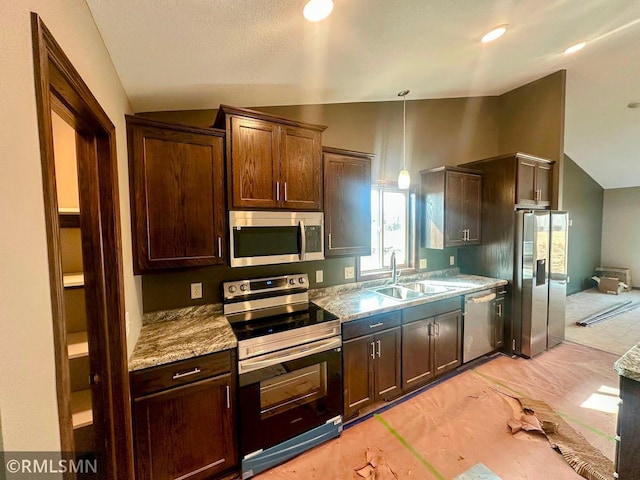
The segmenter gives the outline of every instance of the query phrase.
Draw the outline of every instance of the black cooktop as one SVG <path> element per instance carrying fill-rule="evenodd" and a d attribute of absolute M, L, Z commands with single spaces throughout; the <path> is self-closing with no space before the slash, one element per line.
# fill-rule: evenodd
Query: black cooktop
<path fill-rule="evenodd" d="M 285 331 L 338 319 L 337 316 L 310 302 L 308 310 L 286 314 L 271 316 L 264 318 L 243 321 L 239 321 L 232 315 L 227 316 L 238 341 Z"/>

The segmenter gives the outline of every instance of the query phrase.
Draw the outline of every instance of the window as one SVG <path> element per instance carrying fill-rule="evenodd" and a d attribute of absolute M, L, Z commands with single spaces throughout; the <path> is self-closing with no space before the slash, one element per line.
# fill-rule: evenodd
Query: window
<path fill-rule="evenodd" d="M 415 236 L 413 226 L 415 195 L 411 190 L 400 190 L 396 186 L 374 185 L 371 191 L 372 220 L 371 225 L 371 255 L 360 257 L 359 262 L 360 275 L 368 275 L 389 270 L 391 254 L 396 251 L 397 268 L 409 268 L 413 267 L 414 247 L 413 240 Z"/>

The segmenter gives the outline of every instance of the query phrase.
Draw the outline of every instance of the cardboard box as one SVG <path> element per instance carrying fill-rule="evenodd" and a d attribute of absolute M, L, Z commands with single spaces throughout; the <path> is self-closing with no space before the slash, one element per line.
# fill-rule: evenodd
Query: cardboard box
<path fill-rule="evenodd" d="M 625 284 L 624 291 L 631 291 L 632 287 L 631 271 L 629 268 L 609 267 L 597 267 L 596 270 L 596 276 L 603 277 L 616 278 Z"/>
<path fill-rule="evenodd" d="M 600 277 L 600 280 L 598 284 L 598 288 L 599 292 L 613 294 L 617 295 L 621 292 L 623 287 L 619 284 L 621 283 L 618 278 L 606 277 Z"/>

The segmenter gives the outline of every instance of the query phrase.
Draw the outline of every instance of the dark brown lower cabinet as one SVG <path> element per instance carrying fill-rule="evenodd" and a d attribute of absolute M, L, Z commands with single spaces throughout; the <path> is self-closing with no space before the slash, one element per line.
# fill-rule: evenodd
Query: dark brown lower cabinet
<path fill-rule="evenodd" d="M 235 370 L 203 379 L 198 378 L 208 368 L 214 366 L 211 361 L 203 363 L 203 367 L 193 366 L 198 359 L 191 359 L 188 364 L 175 363 L 168 367 L 158 367 L 144 379 L 145 371 L 136 372 L 137 378 L 132 376 L 133 390 L 149 389 L 157 390 L 134 398 L 134 432 L 137 480 L 210 479 L 228 473 L 237 466 L 238 461 L 236 438 L 235 405 Z M 154 380 L 167 375 L 158 375 L 164 368 L 179 385 L 170 387 Z M 184 383 L 193 373 L 194 382 Z"/>
<path fill-rule="evenodd" d="M 616 478 L 623 480 L 630 480 L 638 478 L 640 470 L 640 442 L 637 441 L 640 436 L 640 382 L 639 382 L 621 375 L 620 380 L 620 394 L 621 400 L 618 415 L 616 443 L 616 448 L 615 471 L 617 474 Z"/>
<path fill-rule="evenodd" d="M 460 304 L 460 297 L 408 308 L 403 311 L 402 340 L 402 389 L 407 391 L 424 385 L 436 377 L 453 370 L 461 365 L 462 353 L 461 342 L 462 334 L 461 330 L 462 326 Z"/>
<path fill-rule="evenodd" d="M 376 333 L 348 340 L 343 343 L 344 416 L 348 418 L 355 416 L 360 409 L 377 401 L 390 399 L 401 393 L 401 367 L 400 363 L 401 331 L 400 326 Z"/>

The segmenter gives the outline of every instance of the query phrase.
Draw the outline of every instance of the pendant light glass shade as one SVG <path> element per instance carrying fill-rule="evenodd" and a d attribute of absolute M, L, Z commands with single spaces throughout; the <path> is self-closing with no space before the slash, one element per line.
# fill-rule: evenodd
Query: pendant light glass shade
<path fill-rule="evenodd" d="M 310 0 L 305 6 L 303 10 L 303 14 L 306 19 L 311 22 L 317 22 L 322 20 L 326 18 L 332 11 L 334 5 L 332 0 Z"/>
<path fill-rule="evenodd" d="M 406 96 L 409 92 L 409 90 L 404 90 L 398 93 L 398 95 L 403 97 L 403 166 L 399 174 L 398 179 L 398 188 L 404 190 L 410 188 L 410 176 L 409 172 L 406 167 Z"/>
<path fill-rule="evenodd" d="M 404 190 L 409 188 L 410 186 L 410 176 L 409 171 L 403 168 L 400 172 L 398 176 L 398 188 Z"/>

